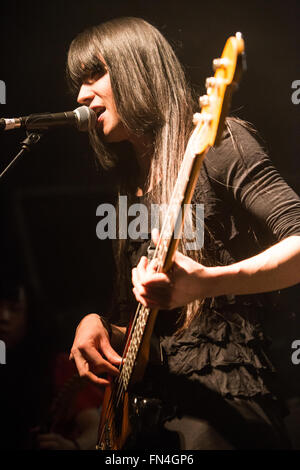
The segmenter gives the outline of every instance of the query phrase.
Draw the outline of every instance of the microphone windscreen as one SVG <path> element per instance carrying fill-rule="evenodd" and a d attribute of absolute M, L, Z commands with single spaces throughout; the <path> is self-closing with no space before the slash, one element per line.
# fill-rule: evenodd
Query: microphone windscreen
<path fill-rule="evenodd" d="M 78 122 L 77 124 L 79 132 L 80 131 L 89 131 L 93 129 L 96 125 L 97 120 L 97 116 L 95 112 L 90 108 L 87 106 L 82 106 L 75 109 L 74 112 L 76 114 Z"/>

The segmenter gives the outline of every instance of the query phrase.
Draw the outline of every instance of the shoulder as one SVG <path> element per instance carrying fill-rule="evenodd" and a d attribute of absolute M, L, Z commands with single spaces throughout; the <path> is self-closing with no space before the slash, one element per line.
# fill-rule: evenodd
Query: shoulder
<path fill-rule="evenodd" d="M 217 165 L 218 161 L 226 164 L 228 160 L 230 164 L 234 160 L 241 159 L 245 161 L 255 155 L 265 156 L 266 155 L 265 151 L 259 142 L 259 137 L 257 132 L 251 124 L 242 120 L 234 118 L 227 118 L 226 123 L 221 142 L 219 146 L 211 148 L 208 154 L 207 162 Z"/>
<path fill-rule="evenodd" d="M 265 151 L 259 142 L 258 134 L 255 130 L 252 125 L 239 119 L 231 118 L 227 118 L 226 124 L 221 143 L 218 147 L 212 147 L 209 151 L 204 161 L 204 171 L 212 183 L 224 185 L 228 188 L 237 183 L 236 179 L 247 173 L 248 175 L 257 167 L 263 165 L 270 164 L 270 160 Z"/>

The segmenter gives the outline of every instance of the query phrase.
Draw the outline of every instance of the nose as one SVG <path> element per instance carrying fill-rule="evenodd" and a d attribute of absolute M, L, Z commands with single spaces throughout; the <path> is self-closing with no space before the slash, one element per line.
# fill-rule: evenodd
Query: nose
<path fill-rule="evenodd" d="M 80 104 L 84 105 L 89 106 L 93 100 L 95 95 L 93 91 L 91 86 L 87 84 L 82 84 L 81 89 L 80 87 L 79 93 L 77 97 L 77 102 Z"/>

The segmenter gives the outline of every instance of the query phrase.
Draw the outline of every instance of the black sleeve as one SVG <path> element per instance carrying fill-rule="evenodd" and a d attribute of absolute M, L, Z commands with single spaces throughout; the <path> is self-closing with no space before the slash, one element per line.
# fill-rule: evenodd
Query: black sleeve
<path fill-rule="evenodd" d="M 280 175 L 254 136 L 249 131 L 244 124 L 229 120 L 226 134 L 222 143 L 217 149 L 211 149 L 209 159 L 209 173 L 218 191 L 228 196 L 239 204 L 255 218 L 267 226 L 272 233 L 275 239 L 279 241 L 291 235 L 300 235 L 300 200 L 298 196 L 288 185 Z"/>

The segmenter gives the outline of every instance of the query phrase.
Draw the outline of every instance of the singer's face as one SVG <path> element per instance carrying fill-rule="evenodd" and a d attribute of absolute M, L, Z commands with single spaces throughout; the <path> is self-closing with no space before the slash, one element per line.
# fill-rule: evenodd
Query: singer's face
<path fill-rule="evenodd" d="M 98 78 L 93 78 L 86 81 L 81 86 L 77 99 L 78 103 L 89 106 L 90 108 L 94 110 L 97 115 L 97 125 L 99 130 L 102 134 L 103 138 L 106 142 L 119 142 L 124 140 L 128 140 L 128 135 L 121 121 L 117 111 L 111 85 L 109 73 L 106 71 L 103 75 Z"/>

